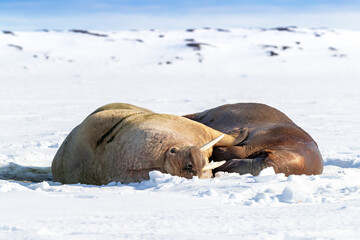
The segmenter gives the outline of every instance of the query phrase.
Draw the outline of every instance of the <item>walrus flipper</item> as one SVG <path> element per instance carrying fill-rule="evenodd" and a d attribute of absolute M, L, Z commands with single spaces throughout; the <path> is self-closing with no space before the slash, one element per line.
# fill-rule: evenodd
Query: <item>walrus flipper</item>
<path fill-rule="evenodd" d="M 243 128 L 237 128 L 232 131 L 228 133 L 227 134 L 231 135 L 235 137 L 236 137 L 236 141 L 235 146 L 239 145 L 240 144 L 247 139 L 247 138 L 249 134 L 249 129 L 245 127 Z"/>
<path fill-rule="evenodd" d="M 263 158 L 255 158 L 253 159 L 233 159 L 226 161 L 226 163 L 219 167 L 214 170 L 214 173 L 220 171 L 222 171 L 232 173 L 238 173 L 241 175 L 249 173 L 254 176 L 257 176 L 264 169 L 268 167 L 270 167 L 270 165 L 266 164 Z"/>
<path fill-rule="evenodd" d="M 52 181 L 53 179 L 51 172 L 51 168 L 49 167 L 42 167 L 24 166 L 11 162 L 8 165 L 0 167 L 0 179 L 3 180 L 11 180 L 27 182 L 33 182 Z"/>

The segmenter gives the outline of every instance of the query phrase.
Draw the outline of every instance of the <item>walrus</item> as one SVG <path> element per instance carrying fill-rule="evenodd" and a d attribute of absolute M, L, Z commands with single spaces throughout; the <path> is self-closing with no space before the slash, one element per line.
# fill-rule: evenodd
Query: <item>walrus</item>
<path fill-rule="evenodd" d="M 229 135 L 216 130 L 202 124 L 180 116 L 153 113 L 152 111 L 134 106 L 135 105 L 121 104 L 106 105 L 96 110 L 91 114 L 79 125 L 72 130 L 61 145 L 54 158 L 51 166 L 54 181 L 65 183 L 79 183 L 101 185 L 116 181 L 124 183 L 135 182 L 149 179 L 149 171 L 156 170 L 173 175 L 189 178 L 196 176 L 200 178 L 207 178 L 212 177 L 212 170 L 223 163 L 209 163 L 209 157 L 211 156 L 213 147 L 225 147 L 238 144 L 241 140 L 241 136 Z"/>
<path fill-rule="evenodd" d="M 219 106 L 199 113 L 184 115 L 190 119 L 199 122 L 224 133 L 230 133 L 235 130 L 241 131 L 246 135 L 245 140 L 236 146 L 215 147 L 211 158 L 215 161 L 226 160 L 225 164 L 218 168 L 214 169 L 214 172 L 220 171 L 235 172 L 242 174 L 249 173 L 253 175 L 258 175 L 261 170 L 272 165 L 276 173 L 283 173 L 287 176 L 292 174 L 299 175 L 305 174 L 310 175 L 321 174 L 323 170 L 323 161 L 317 144 L 311 136 L 298 126 L 283 113 L 275 108 L 259 103 L 237 103 Z"/>

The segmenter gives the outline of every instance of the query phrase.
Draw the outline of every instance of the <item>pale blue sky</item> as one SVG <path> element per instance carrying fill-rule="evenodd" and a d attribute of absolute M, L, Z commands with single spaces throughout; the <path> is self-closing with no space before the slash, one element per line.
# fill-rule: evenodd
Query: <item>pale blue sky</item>
<path fill-rule="evenodd" d="M 0 0 L 0 29 L 31 30 L 43 28 L 57 29 L 81 28 L 102 30 L 139 29 L 159 28 L 164 29 L 178 29 L 190 27 L 264 27 L 294 25 L 308 27 L 327 27 L 360 30 L 360 0 L 329 1 L 317 0 L 297 0 L 293 1 L 285 0 L 271 0 L 267 1 L 261 0 L 246 1 L 240 0 L 206 0 L 196 1 L 184 0 L 180 1 L 164 0 L 105 0 L 101 1 L 97 0 L 24 0 L 20 1 Z"/>

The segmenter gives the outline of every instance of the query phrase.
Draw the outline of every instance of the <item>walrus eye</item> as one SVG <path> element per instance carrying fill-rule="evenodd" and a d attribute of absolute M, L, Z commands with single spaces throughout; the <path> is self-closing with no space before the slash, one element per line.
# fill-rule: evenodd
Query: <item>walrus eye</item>
<path fill-rule="evenodd" d="M 173 153 L 174 154 L 178 152 L 178 149 L 175 147 L 170 149 L 170 153 Z"/>

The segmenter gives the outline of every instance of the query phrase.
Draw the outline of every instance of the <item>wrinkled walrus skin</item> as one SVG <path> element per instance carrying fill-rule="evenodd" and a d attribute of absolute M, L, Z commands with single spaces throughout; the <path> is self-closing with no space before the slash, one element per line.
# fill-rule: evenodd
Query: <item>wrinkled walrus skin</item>
<path fill-rule="evenodd" d="M 91 114 L 79 125 L 73 129 L 61 145 L 52 162 L 52 170 L 54 181 L 65 183 L 79 183 L 100 185 L 115 181 L 124 183 L 137 182 L 149 179 L 148 173 L 153 170 L 158 170 L 164 173 L 190 178 L 197 176 L 201 178 L 207 178 L 212 176 L 211 170 L 203 171 L 203 167 L 208 164 L 212 151 L 212 147 L 205 151 L 199 150 L 199 147 L 223 134 L 200 123 L 178 116 L 153 113 L 149 110 L 130 110 L 124 105 L 128 109 L 122 109 L 123 105 L 100 108 Z M 232 146 L 239 142 L 234 136 L 226 135 L 213 146 Z"/>
<path fill-rule="evenodd" d="M 186 115 L 185 117 L 199 122 L 225 133 L 230 133 L 236 129 L 240 129 L 248 134 L 247 138 L 237 146 L 224 147 L 214 148 L 213 155 L 213 160 L 230 160 L 214 171 L 219 171 L 237 172 L 242 174 L 249 173 L 256 175 L 265 167 L 272 166 L 276 173 L 283 173 L 287 176 L 292 174 L 299 175 L 304 174 L 308 175 L 321 174 L 323 170 L 323 160 L 317 145 L 310 135 L 300 128 L 283 113 L 276 109 L 266 105 L 257 103 L 239 103 L 220 106 L 203 112 Z"/>

